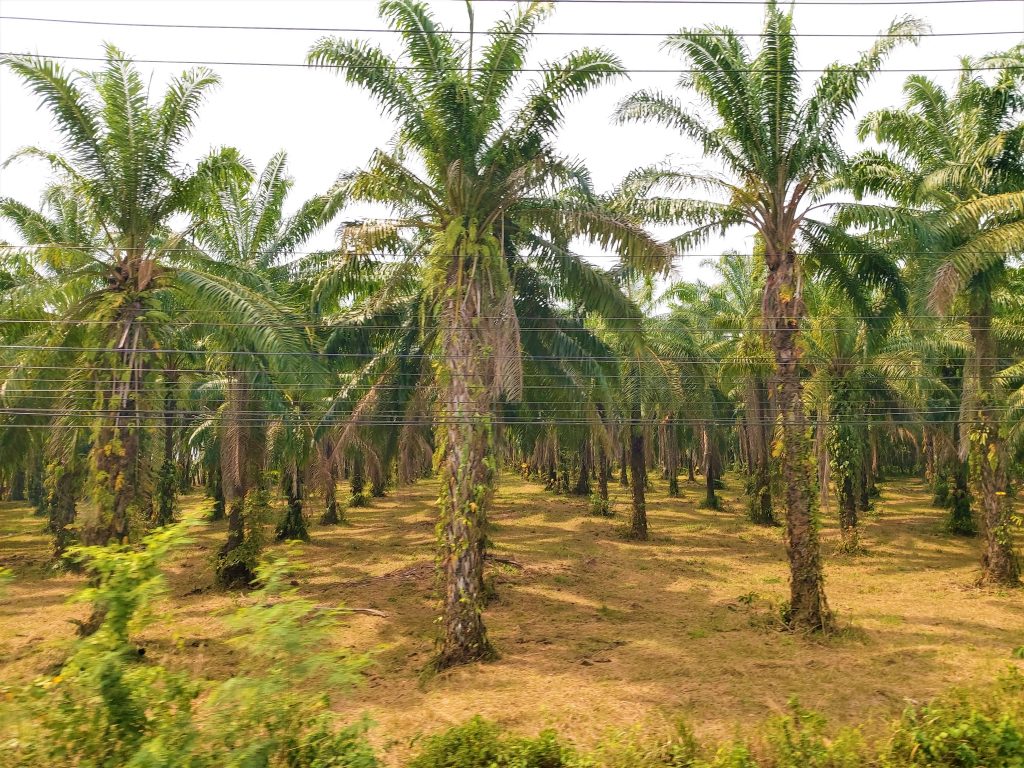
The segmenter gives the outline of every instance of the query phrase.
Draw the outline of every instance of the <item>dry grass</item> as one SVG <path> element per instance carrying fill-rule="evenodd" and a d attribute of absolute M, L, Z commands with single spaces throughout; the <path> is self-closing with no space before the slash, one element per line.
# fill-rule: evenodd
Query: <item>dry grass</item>
<path fill-rule="evenodd" d="M 313 529 L 313 541 L 301 549 L 300 592 L 319 603 L 374 608 L 388 613 L 386 618 L 355 614 L 340 631 L 339 641 L 375 656 L 364 686 L 338 702 L 346 711 L 367 711 L 378 724 L 373 733 L 393 763 L 407 753 L 411 738 L 481 713 L 523 733 L 551 726 L 586 747 L 609 729 L 635 725 L 656 730 L 681 715 L 706 736 L 729 736 L 755 728 L 794 696 L 837 723 L 882 722 L 906 706 L 954 685 L 986 681 L 1013 662 L 1009 652 L 1024 641 L 1024 595 L 974 587 L 980 542 L 941 534 L 941 512 L 928 507 L 924 485 L 912 480 L 885 485 L 877 514 L 864 521 L 862 538 L 868 555 L 826 558 L 827 591 L 844 629 L 833 639 L 806 638 L 778 631 L 776 616 L 787 592 L 782 532 L 747 525 L 733 480 L 722 512 L 695 509 L 703 489 L 684 485 L 685 499 L 668 499 L 661 483 L 650 498 L 651 543 L 626 542 L 619 533 L 627 506 L 626 493 L 615 487 L 617 519 L 587 517 L 585 499 L 558 497 L 508 474 L 493 509 L 495 554 L 525 566 L 494 565 L 498 596 L 486 615 L 501 660 L 423 680 L 420 675 L 431 654 L 436 610 L 432 566 L 434 484 L 425 482 L 350 513 L 351 525 Z M 48 540 L 24 507 L 0 504 L 0 563 L 16 571 L 0 607 L 0 680 L 25 679 L 57 664 L 75 628 L 67 621 L 86 612 L 64 603 L 81 579 L 47 570 Z M 214 589 L 210 556 L 225 534 L 221 525 L 205 525 L 171 563 L 166 614 L 146 635 L 147 656 L 210 677 L 230 676 L 235 662 L 219 617 L 245 597 Z M 823 547 L 831 553 L 839 534 L 830 522 L 823 531 Z"/>

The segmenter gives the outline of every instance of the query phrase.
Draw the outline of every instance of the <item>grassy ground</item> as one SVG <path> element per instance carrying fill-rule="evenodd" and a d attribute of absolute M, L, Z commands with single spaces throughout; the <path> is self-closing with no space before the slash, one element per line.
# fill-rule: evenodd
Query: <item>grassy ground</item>
<path fill-rule="evenodd" d="M 552 726 L 585 747 L 614 727 L 660 728 L 683 716 L 703 735 L 725 737 L 753 730 L 795 696 L 836 723 L 883 722 L 907 705 L 955 685 L 987 681 L 1013 661 L 1010 650 L 1024 643 L 1024 594 L 975 588 L 980 542 L 941 534 L 942 513 L 929 507 L 924 485 L 914 479 L 885 484 L 875 514 L 864 521 L 862 539 L 869 553 L 857 557 L 831 555 L 839 534 L 830 519 L 823 530 L 828 595 L 844 630 L 827 641 L 778 632 L 779 603 L 788 595 L 781 530 L 755 528 L 744 521 L 737 480 L 729 482 L 723 511 L 697 510 L 702 488 L 684 483 L 684 499 L 668 499 L 660 482 L 648 500 L 652 542 L 630 543 L 619 535 L 628 504 L 624 490 L 614 487 L 615 519 L 587 517 L 585 499 L 553 496 L 537 485 L 506 474 L 492 511 L 494 554 L 522 565 L 492 565 L 498 593 L 485 618 L 501 660 L 423 680 L 420 674 L 432 651 L 436 606 L 432 568 L 435 485 L 427 481 L 349 513 L 350 525 L 313 529 L 313 540 L 299 551 L 301 593 L 320 603 L 379 609 L 388 616 L 351 615 L 338 639 L 357 650 L 374 652 L 366 684 L 338 702 L 346 710 L 368 712 L 377 723 L 375 738 L 393 763 L 406 754 L 412 737 L 482 714 L 525 733 Z M 58 664 L 86 607 L 65 604 L 81 577 L 53 572 L 47 564 L 49 541 L 25 506 L 0 504 L 0 563 L 16 573 L 0 604 L 0 681 L 28 679 Z M 143 638 L 148 657 L 210 677 L 231 676 L 234 660 L 220 616 L 246 598 L 214 589 L 211 556 L 225 535 L 222 523 L 198 528 L 192 544 L 172 558 L 165 613 Z M 200 499 L 187 499 L 184 509 L 196 509 Z"/>

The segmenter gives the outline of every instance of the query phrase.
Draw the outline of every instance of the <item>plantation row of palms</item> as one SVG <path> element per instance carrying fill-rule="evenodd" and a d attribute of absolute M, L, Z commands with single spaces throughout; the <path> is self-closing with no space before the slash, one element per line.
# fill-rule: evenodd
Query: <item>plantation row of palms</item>
<path fill-rule="evenodd" d="M 783 523 L 792 578 L 788 622 L 796 630 L 827 631 L 834 623 L 825 595 L 818 533 L 820 507 L 835 498 L 845 550 L 858 551 L 858 521 L 883 470 L 924 471 L 949 511 L 950 532 L 984 534 L 984 579 L 1009 585 L 1020 579 L 1013 541 L 1012 485 L 1024 445 L 1024 271 L 1024 49 L 970 61 L 950 90 L 919 74 L 906 79 L 903 104 L 859 118 L 858 133 L 874 145 L 849 154 L 839 141 L 871 76 L 896 46 L 917 40 L 922 24 L 898 19 L 855 63 L 830 65 L 813 83 L 800 78 L 791 15 L 769 3 L 757 51 L 726 27 L 681 31 L 664 44 L 686 69 L 677 93 L 637 92 L 617 107 L 615 121 L 656 123 L 703 148 L 708 169 L 700 174 L 666 165 L 636 170 L 611 192 L 595 190 L 585 164 L 553 148 L 567 105 L 626 72 L 612 52 L 587 48 L 525 74 L 527 51 L 551 4 L 520 3 L 477 44 L 442 29 L 422 2 L 382 0 L 379 11 L 403 42 L 399 59 L 370 44 L 330 37 L 315 43 L 307 59 L 365 89 L 397 124 L 394 141 L 289 216 L 287 158 L 280 152 L 259 172 L 234 149 L 221 148 L 189 167 L 180 155 L 216 74 L 201 68 L 180 75 L 154 104 L 142 73 L 115 47 L 97 72 L 69 72 L 53 60 L 12 56 L 5 61 L 50 111 L 64 143 L 58 151 L 31 147 L 18 154 L 48 163 L 53 179 L 40 209 L 4 198 L 0 213 L 24 241 L 2 249 L 0 482 L 12 498 L 33 497 L 62 551 L 72 542 L 125 541 L 175 518 L 175 496 L 203 483 L 228 526 L 217 574 L 227 586 L 251 582 L 276 486 L 288 500 L 275 529 L 280 539 L 307 538 L 312 497 L 322 501 L 321 524 L 339 523 L 346 508 L 433 473 L 439 479 L 438 542 L 444 606 L 438 668 L 491 656 L 483 618 L 488 506 L 502 469 L 539 476 L 555 490 L 590 496 L 594 512 L 606 514 L 615 468 L 633 496 L 628 535 L 645 540 L 648 474 L 661 471 L 675 496 L 681 471 L 703 474 L 709 506 L 727 465 L 742 469 L 752 523 Z M 754 254 L 726 254 L 711 264 L 720 279 L 707 284 L 675 280 L 672 261 L 734 227 L 757 233 Z M 308 251 L 308 243 L 354 203 L 386 207 L 388 217 L 344 223 L 332 250 Z M 583 241 L 617 258 L 607 270 L 578 254 Z M 650 234 L 653 224 L 679 233 L 665 241 Z M 337 498 L 343 478 L 352 486 L 348 501 Z"/>

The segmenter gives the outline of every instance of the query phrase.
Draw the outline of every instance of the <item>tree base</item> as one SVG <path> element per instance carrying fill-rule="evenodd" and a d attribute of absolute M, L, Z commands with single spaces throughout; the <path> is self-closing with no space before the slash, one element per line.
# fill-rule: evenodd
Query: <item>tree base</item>
<path fill-rule="evenodd" d="M 765 527 L 777 527 L 781 525 L 780 521 L 774 516 L 773 512 L 769 511 L 766 513 L 759 508 L 749 510 L 747 516 L 749 521 L 753 524 Z"/>
<path fill-rule="evenodd" d="M 968 508 L 966 512 L 953 508 L 950 512 L 943 526 L 943 530 L 948 534 L 965 537 L 975 537 L 978 533 L 978 528 L 973 516 Z"/>
<path fill-rule="evenodd" d="M 456 648 L 439 652 L 428 664 L 428 671 L 438 673 L 454 667 L 475 663 L 484 663 L 498 660 L 500 656 L 495 649 L 489 642 L 485 642 L 482 647 L 474 649 L 466 649 Z"/>
<path fill-rule="evenodd" d="M 815 616 L 811 615 L 796 616 L 792 612 L 788 605 L 783 608 L 782 617 L 784 626 L 787 631 L 804 634 L 833 635 L 838 629 L 834 617 L 830 611 L 826 609 Z"/>
<path fill-rule="evenodd" d="M 851 538 L 845 538 L 838 543 L 832 552 L 836 555 L 847 556 L 853 557 L 867 555 L 869 551 L 860 542 L 858 537 L 855 536 Z"/>
<path fill-rule="evenodd" d="M 326 511 L 319 519 L 318 524 L 326 526 L 347 524 L 347 521 L 343 515 L 339 515 L 338 510 Z"/>
<path fill-rule="evenodd" d="M 622 538 L 628 541 L 641 542 L 646 542 L 650 540 L 649 532 L 643 531 L 638 531 L 632 527 L 626 527 L 621 530 L 621 534 Z"/>
<path fill-rule="evenodd" d="M 255 573 L 245 564 L 240 562 L 236 562 L 218 567 L 216 574 L 218 583 L 223 587 L 227 589 L 246 589 L 254 586 L 256 579 Z"/>
<path fill-rule="evenodd" d="M 993 574 L 984 570 L 975 583 L 980 587 L 996 587 L 1004 589 L 1008 588 L 1013 589 L 1018 589 L 1024 587 L 1019 576 L 1011 574 Z"/>
<path fill-rule="evenodd" d="M 347 508 L 365 508 L 371 506 L 371 499 L 370 495 L 364 492 L 357 493 L 354 493 L 349 499 L 347 503 Z"/>

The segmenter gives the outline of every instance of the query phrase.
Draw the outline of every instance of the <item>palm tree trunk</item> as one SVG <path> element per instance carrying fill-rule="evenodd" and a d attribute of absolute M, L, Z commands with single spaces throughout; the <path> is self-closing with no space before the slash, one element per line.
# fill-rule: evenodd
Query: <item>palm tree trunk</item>
<path fill-rule="evenodd" d="M 350 474 L 350 483 L 351 495 L 349 503 L 349 507 L 363 507 L 369 505 L 369 501 L 365 491 L 366 477 L 364 456 L 360 450 L 356 450 L 353 456 Z"/>
<path fill-rule="evenodd" d="M 143 365 L 141 353 L 142 326 L 134 321 L 143 308 L 136 302 L 125 310 L 116 332 L 121 335 L 114 349 L 118 365 L 126 375 L 107 392 L 97 439 L 94 446 L 94 497 L 97 514 L 95 524 L 82 531 L 83 541 L 88 544 L 105 544 L 111 541 L 124 542 L 128 539 L 132 508 L 138 492 L 139 444 L 138 404 L 137 399 L 143 383 Z"/>
<path fill-rule="evenodd" d="M 261 464 L 264 434 L 245 424 L 244 415 L 254 408 L 249 383 L 241 372 L 232 370 L 227 373 L 231 382 L 228 388 L 220 443 L 218 472 L 222 497 L 227 508 L 227 539 L 219 552 L 217 579 L 225 586 L 247 586 L 255 580 L 254 564 L 259 552 L 260 538 L 243 548 L 247 543 L 247 503 L 256 483 L 260 484 L 256 490 L 263 492 L 263 478 L 258 476 L 256 467 Z M 248 528 L 258 531 L 262 528 L 263 519 L 250 520 Z"/>
<path fill-rule="evenodd" d="M 364 462 L 362 453 L 357 451 L 353 459 L 350 481 L 351 494 L 354 496 L 362 495 L 365 490 L 365 479 Z"/>
<path fill-rule="evenodd" d="M 861 481 L 858 486 L 858 504 L 857 508 L 860 513 L 865 513 L 871 510 L 872 506 L 871 497 L 872 482 L 871 477 L 870 463 L 865 462 L 861 469 Z"/>
<path fill-rule="evenodd" d="M 579 455 L 580 465 L 578 478 L 573 491 L 573 495 L 588 496 L 591 494 L 590 477 L 592 467 L 591 450 L 589 440 L 584 439 L 581 445 Z"/>
<path fill-rule="evenodd" d="M 293 461 L 288 473 L 286 491 L 287 505 L 285 515 L 277 529 L 276 534 L 277 540 L 297 540 L 308 541 L 310 537 L 307 528 L 303 511 L 303 485 L 300 470 Z"/>
<path fill-rule="evenodd" d="M 78 475 L 76 458 L 72 456 L 66 463 L 53 462 L 48 469 L 50 473 L 50 490 L 47 497 L 48 527 L 54 538 L 54 557 L 59 559 L 75 540 L 74 525 L 77 513 L 77 497 Z"/>
<path fill-rule="evenodd" d="M 629 456 L 632 498 L 632 514 L 630 528 L 630 538 L 637 540 L 647 540 L 649 536 L 645 496 L 647 480 L 644 431 L 643 426 L 640 422 L 641 418 L 640 408 L 634 408 L 631 415 L 630 438 L 630 452 Z"/>
<path fill-rule="evenodd" d="M 702 428 L 703 460 L 705 479 L 705 499 L 701 507 L 708 509 L 719 509 L 719 502 L 715 492 L 717 479 L 717 468 L 716 447 L 711 425 L 704 424 Z"/>
<path fill-rule="evenodd" d="M 339 506 L 337 500 L 337 465 L 332 457 L 327 471 L 328 477 L 324 489 L 324 502 L 325 504 L 324 513 L 320 519 L 321 525 L 335 525 L 341 523 L 341 517 L 339 514 Z"/>
<path fill-rule="evenodd" d="M 370 495 L 374 498 L 383 498 L 387 495 L 386 493 L 390 478 L 389 479 L 387 470 L 382 470 L 379 476 L 374 476 L 371 481 L 371 486 Z"/>
<path fill-rule="evenodd" d="M 598 452 L 598 492 L 602 501 L 607 502 L 609 498 L 608 482 L 611 473 L 611 469 L 609 461 L 603 445 L 598 444 L 597 448 Z"/>
<path fill-rule="evenodd" d="M 855 400 L 855 395 L 848 381 L 840 377 L 833 385 L 830 397 L 828 417 L 832 422 L 822 443 L 826 455 L 825 462 L 835 479 L 841 538 L 840 551 L 852 554 L 860 551 L 858 524 L 858 506 L 866 497 L 866 469 L 867 454 L 864 446 L 868 431 L 856 423 L 867 418 L 866 412 Z"/>
<path fill-rule="evenodd" d="M 221 478 L 221 469 L 217 465 L 209 474 L 207 491 L 207 495 L 213 500 L 213 504 L 210 517 L 211 522 L 216 522 L 225 519 L 225 500 Z"/>
<path fill-rule="evenodd" d="M 781 470 L 786 513 L 786 545 L 790 568 L 790 601 L 788 619 L 791 628 L 803 631 L 822 631 L 830 629 L 833 622 L 824 591 L 817 523 L 813 510 L 814 482 L 807 433 L 808 427 L 802 396 L 797 337 L 805 306 L 798 292 L 795 254 L 790 251 L 779 253 L 769 248 L 765 256 L 768 272 L 761 311 L 777 365 L 773 385 L 780 420 Z"/>
<path fill-rule="evenodd" d="M 664 442 L 665 470 L 668 481 L 668 495 L 673 498 L 678 498 L 680 494 L 678 475 L 679 471 L 679 455 L 678 430 L 674 421 L 669 416 L 662 425 L 665 436 Z"/>
<path fill-rule="evenodd" d="M 220 550 L 219 555 L 221 562 L 217 570 L 217 577 L 221 584 L 227 587 L 236 586 L 247 586 L 255 579 L 255 574 L 243 560 L 230 556 L 235 554 L 243 544 L 245 540 L 245 496 L 237 495 L 232 498 L 227 506 L 227 540 Z"/>
<path fill-rule="evenodd" d="M 777 524 L 773 508 L 770 478 L 770 436 L 769 427 L 771 419 L 766 381 L 757 377 L 748 383 L 748 413 L 750 464 L 748 487 L 750 496 L 748 510 L 751 521 L 756 524 L 773 526 Z"/>
<path fill-rule="evenodd" d="M 125 542 L 129 537 L 130 507 L 135 499 L 136 487 L 134 475 L 139 453 L 139 439 L 137 426 L 133 424 L 136 407 L 135 392 L 126 394 L 114 393 L 107 402 L 117 411 L 113 424 L 101 425 L 94 450 L 95 482 L 94 494 L 98 516 L 94 525 L 83 530 L 83 541 L 88 544 L 105 544 L 111 541 Z"/>
<path fill-rule="evenodd" d="M 991 332 L 991 298 L 986 294 L 972 304 L 971 333 L 974 344 L 976 373 L 978 385 L 978 403 L 970 442 L 973 454 L 971 472 L 977 491 L 975 495 L 981 505 L 986 544 L 983 560 L 984 573 L 983 578 L 986 582 L 1010 585 L 1017 585 L 1020 580 L 1020 565 L 1013 547 L 1011 527 L 1011 505 L 1008 495 L 1008 455 L 1003 437 L 1000 433 L 1000 421 L 995 402 L 994 377 L 996 351 Z"/>
<path fill-rule="evenodd" d="M 944 503 L 949 511 L 945 527 L 946 531 L 955 535 L 972 536 L 978 534 L 974 516 L 971 507 L 972 500 L 970 491 L 969 470 L 967 464 L 957 456 L 948 472 L 946 483 L 950 484 Z"/>
<path fill-rule="evenodd" d="M 471 282 L 461 290 L 451 289 L 445 312 L 447 328 L 442 338 L 442 352 L 446 369 L 439 382 L 440 391 L 442 447 L 439 541 L 444 580 L 443 633 L 440 651 L 435 663 L 438 669 L 494 657 L 494 651 L 488 639 L 482 615 L 486 603 L 483 576 L 485 549 L 486 509 L 492 493 L 495 469 L 491 424 L 491 390 L 485 375 L 486 349 L 476 330 L 482 307 L 481 285 Z M 459 259 L 451 269 L 450 284 L 454 286 L 465 279 Z"/>
<path fill-rule="evenodd" d="M 860 550 L 857 509 L 858 499 L 855 490 L 854 476 L 852 472 L 844 472 L 838 485 L 839 518 L 841 537 L 841 550 L 848 553 L 854 553 Z"/>
<path fill-rule="evenodd" d="M 179 418 L 175 421 L 178 425 L 178 445 L 187 447 L 182 452 L 180 469 L 177 473 L 177 490 L 179 494 L 185 494 L 190 492 L 193 486 L 194 478 L 193 456 L 191 450 L 187 450 L 188 437 L 189 431 L 188 427 L 182 424 L 183 419 Z"/>
<path fill-rule="evenodd" d="M 174 408 L 174 377 L 168 376 L 164 405 L 164 428 L 163 460 L 158 475 L 157 481 L 156 506 L 154 523 L 157 527 L 172 524 L 174 516 L 175 498 L 178 483 L 174 458 L 174 437 L 175 417 L 173 412 Z"/>
<path fill-rule="evenodd" d="M 15 470 L 11 483 L 11 487 L 8 497 L 9 501 L 26 501 L 25 493 L 27 484 L 26 480 L 27 474 L 23 466 Z"/>

